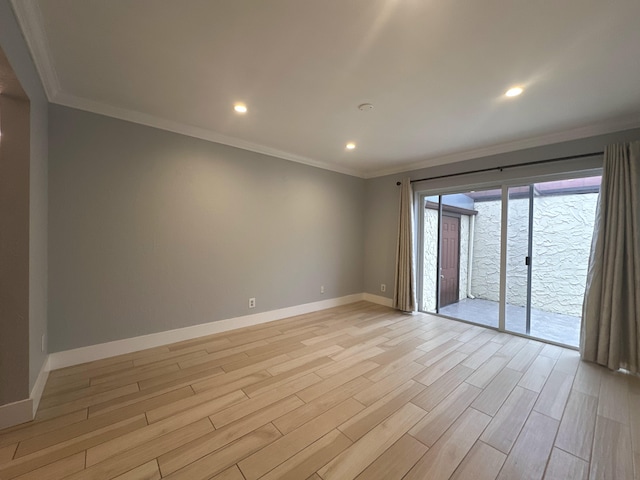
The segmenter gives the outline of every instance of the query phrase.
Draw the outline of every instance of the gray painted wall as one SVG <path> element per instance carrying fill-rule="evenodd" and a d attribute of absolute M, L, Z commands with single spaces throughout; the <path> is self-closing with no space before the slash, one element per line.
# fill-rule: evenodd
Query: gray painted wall
<path fill-rule="evenodd" d="M 364 196 L 365 180 L 74 109 L 50 105 L 49 225 L 50 347 L 53 352 L 363 292 Z M 257 308 L 248 310 L 248 297 L 256 297 Z M 320 294 L 320 285 L 325 285 L 325 295 Z"/>
<path fill-rule="evenodd" d="M 617 142 L 640 139 L 640 128 L 621 132 L 523 150 L 461 162 L 375 178 L 367 180 L 365 190 L 366 194 L 365 209 L 365 235 L 364 282 L 365 292 L 393 299 L 393 291 L 399 191 L 396 182 L 406 177 L 417 179 L 468 172 L 473 170 L 518 164 L 528 162 L 589 153 L 602 150 L 605 145 Z M 434 182 L 435 187 L 457 185 L 465 185 L 465 177 L 458 177 L 443 181 Z M 503 175 L 497 172 L 490 172 L 482 176 L 482 181 L 494 181 L 499 182 Z M 380 283 L 387 283 L 387 293 L 380 293 Z M 580 164 L 582 160 L 573 163 Z"/>
<path fill-rule="evenodd" d="M 47 335 L 47 220 L 48 214 L 47 183 L 48 141 L 48 103 L 40 80 L 27 47 L 8 0 L 0 0 L 0 44 L 30 101 L 30 150 L 29 237 L 29 391 L 33 387 L 46 356 L 46 352 L 41 352 L 41 335 Z"/>

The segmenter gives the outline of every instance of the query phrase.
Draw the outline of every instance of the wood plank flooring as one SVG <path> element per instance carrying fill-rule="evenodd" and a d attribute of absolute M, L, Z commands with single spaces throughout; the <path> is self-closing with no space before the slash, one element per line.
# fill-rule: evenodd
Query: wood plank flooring
<path fill-rule="evenodd" d="M 408 316 L 378 305 L 359 303 L 57 370 L 50 374 L 35 422 L 0 431 L 0 479 L 115 479 L 320 480 L 379 479 L 549 479 L 640 479 L 640 379 L 581 362 L 577 352 L 479 327 L 423 314 Z"/>

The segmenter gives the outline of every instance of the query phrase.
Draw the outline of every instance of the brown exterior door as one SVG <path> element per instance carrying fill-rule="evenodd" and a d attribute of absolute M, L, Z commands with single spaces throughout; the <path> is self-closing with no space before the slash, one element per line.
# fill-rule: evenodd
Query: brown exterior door
<path fill-rule="evenodd" d="M 441 249 L 440 308 L 459 301 L 459 267 L 460 219 L 455 217 L 447 216 L 443 214 L 442 219 L 442 228 Z"/>

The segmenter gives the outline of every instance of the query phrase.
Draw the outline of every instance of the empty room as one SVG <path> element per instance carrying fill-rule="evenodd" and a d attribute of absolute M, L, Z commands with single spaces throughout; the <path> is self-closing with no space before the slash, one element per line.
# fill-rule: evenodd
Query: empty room
<path fill-rule="evenodd" d="M 218 0 L 0 0 L 0 479 L 187 480 L 417 480 L 640 480 L 640 28 L 640 1 L 554 2 L 374 0 Z"/>

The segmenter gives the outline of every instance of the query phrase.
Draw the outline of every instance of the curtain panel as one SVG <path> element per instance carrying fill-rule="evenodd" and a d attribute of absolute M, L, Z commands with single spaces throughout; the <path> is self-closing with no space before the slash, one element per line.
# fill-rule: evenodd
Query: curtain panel
<path fill-rule="evenodd" d="M 598 202 L 583 309 L 580 350 L 582 358 L 616 370 L 622 368 L 637 374 L 639 370 L 640 339 L 640 147 L 640 141 L 629 144 L 613 145 L 605 147 L 602 184 Z"/>
<path fill-rule="evenodd" d="M 393 304 L 394 308 L 398 309 L 405 312 L 411 312 L 416 310 L 414 259 L 413 194 L 410 178 L 405 178 L 402 182 L 400 196 L 399 221 L 397 249 L 395 279 L 394 299 Z"/>

